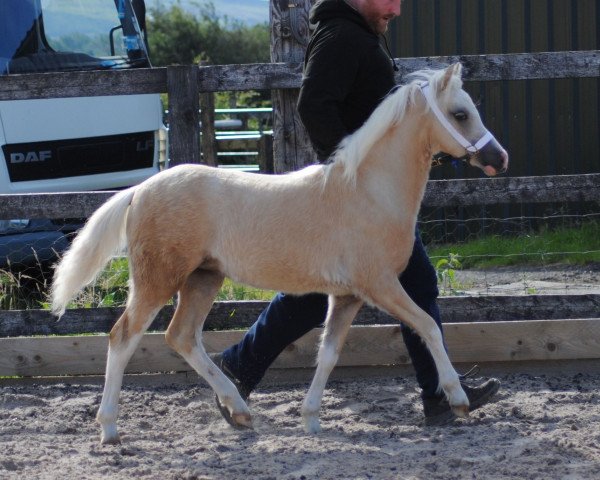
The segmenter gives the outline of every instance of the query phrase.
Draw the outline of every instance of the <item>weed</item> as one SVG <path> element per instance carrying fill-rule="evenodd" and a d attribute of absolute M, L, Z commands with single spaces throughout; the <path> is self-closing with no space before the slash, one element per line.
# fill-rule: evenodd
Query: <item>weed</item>
<path fill-rule="evenodd" d="M 460 287 L 461 287 L 456 278 L 456 270 L 463 268 L 458 255 L 454 253 L 449 253 L 447 257 L 437 260 L 434 266 L 436 273 L 440 290 L 443 295 L 455 295 L 460 293 Z"/>

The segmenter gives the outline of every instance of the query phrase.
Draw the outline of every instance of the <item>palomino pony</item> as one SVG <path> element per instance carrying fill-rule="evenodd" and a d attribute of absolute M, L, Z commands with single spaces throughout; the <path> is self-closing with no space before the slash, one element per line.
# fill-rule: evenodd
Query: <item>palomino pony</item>
<path fill-rule="evenodd" d="M 141 337 L 161 307 L 178 291 L 179 302 L 166 333 L 166 341 L 208 382 L 237 425 L 251 427 L 251 413 L 231 381 L 211 361 L 202 344 L 203 323 L 225 277 L 260 288 L 296 293 L 321 292 L 329 294 L 329 307 L 314 378 L 301 411 L 307 432 L 320 431 L 318 413 L 326 381 L 337 360 L 350 325 L 363 302 L 374 305 L 416 330 L 432 353 L 439 375 L 439 384 L 456 415 L 465 416 L 470 405 L 443 346 L 441 332 L 433 320 L 410 300 L 398 280 L 411 254 L 417 216 L 431 166 L 432 153 L 445 152 L 455 157 L 466 157 L 490 176 L 506 170 L 509 156 L 483 125 L 473 102 L 462 87 L 460 63 L 443 70 L 418 72 L 412 82 L 389 93 L 360 130 L 344 139 L 330 164 L 313 166 L 285 175 L 246 174 L 196 165 L 182 165 L 163 171 L 139 185 L 116 194 L 94 213 L 56 269 L 52 295 L 53 311 L 61 316 L 69 300 L 85 285 L 91 282 L 113 254 L 127 246 L 130 260 L 130 291 L 126 308 L 110 333 L 104 392 L 97 418 L 102 428 L 102 444 L 119 442 L 116 420 L 123 372 Z"/>

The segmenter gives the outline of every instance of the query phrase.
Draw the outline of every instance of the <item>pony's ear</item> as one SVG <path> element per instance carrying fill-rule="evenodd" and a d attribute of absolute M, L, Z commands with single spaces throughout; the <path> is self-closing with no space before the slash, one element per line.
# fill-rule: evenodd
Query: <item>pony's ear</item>
<path fill-rule="evenodd" d="M 453 76 L 458 76 L 460 79 L 462 72 L 462 64 L 459 62 L 451 65 L 445 69 L 444 75 L 442 79 L 441 86 L 442 91 L 447 87 L 450 80 Z"/>

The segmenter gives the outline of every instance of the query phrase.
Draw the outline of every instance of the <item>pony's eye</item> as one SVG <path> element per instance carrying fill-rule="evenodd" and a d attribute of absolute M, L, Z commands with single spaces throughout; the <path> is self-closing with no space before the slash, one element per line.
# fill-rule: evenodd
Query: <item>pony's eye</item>
<path fill-rule="evenodd" d="M 456 111 L 458 112 L 454 112 L 453 115 L 456 120 L 460 122 L 467 120 L 468 116 L 464 111 Z"/>

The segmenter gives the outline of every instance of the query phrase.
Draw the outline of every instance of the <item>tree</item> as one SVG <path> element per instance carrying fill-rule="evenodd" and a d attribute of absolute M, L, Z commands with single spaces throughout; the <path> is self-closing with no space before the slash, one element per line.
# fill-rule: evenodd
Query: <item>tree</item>
<path fill-rule="evenodd" d="M 156 6 L 149 9 L 147 22 L 149 47 L 152 63 L 156 66 L 163 66 L 175 64 L 192 64 L 203 60 L 213 64 L 263 63 L 269 61 L 269 32 L 268 23 L 249 26 L 225 16 L 220 17 L 216 14 L 214 5 L 210 2 L 196 4 L 197 11 L 193 13 L 183 10 L 178 2 L 168 10 L 157 2 Z"/>

